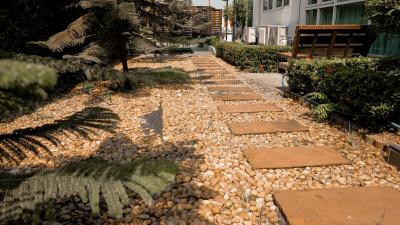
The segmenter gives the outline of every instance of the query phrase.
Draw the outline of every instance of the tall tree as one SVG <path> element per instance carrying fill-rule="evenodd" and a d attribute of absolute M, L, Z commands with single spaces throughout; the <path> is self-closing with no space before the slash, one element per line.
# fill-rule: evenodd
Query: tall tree
<path fill-rule="evenodd" d="M 249 0 L 235 0 L 234 9 L 236 20 L 236 26 L 241 28 L 241 37 L 242 37 L 244 30 L 245 27 L 247 23 L 249 6 Z"/>

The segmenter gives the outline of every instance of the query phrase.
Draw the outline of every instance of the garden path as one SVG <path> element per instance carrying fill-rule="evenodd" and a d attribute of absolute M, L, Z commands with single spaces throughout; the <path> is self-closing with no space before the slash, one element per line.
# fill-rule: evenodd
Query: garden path
<path fill-rule="evenodd" d="M 346 183 L 346 177 L 339 174 L 339 182 L 350 188 L 338 188 L 333 186 L 323 189 L 314 189 L 299 187 L 293 185 L 282 188 L 272 185 L 272 191 L 274 204 L 269 203 L 270 209 L 276 210 L 275 203 L 286 221 L 269 217 L 269 222 L 282 224 L 286 222 L 290 225 L 316 225 L 321 224 L 328 225 L 397 224 L 396 209 L 400 208 L 400 192 L 397 188 L 385 187 L 351 187 L 352 185 Z M 218 102 L 218 108 L 221 113 L 236 119 L 240 113 L 247 113 L 272 114 L 267 122 L 256 115 L 256 119 L 240 118 L 241 122 L 232 122 L 227 124 L 232 135 L 250 137 L 256 135 L 272 134 L 278 136 L 283 133 L 302 132 L 318 132 L 318 130 L 310 129 L 293 118 L 289 120 L 280 118 L 286 112 L 274 104 L 266 102 L 263 96 L 253 91 L 250 85 L 246 85 L 235 77 L 236 73 L 232 70 L 228 71 L 226 66 L 219 60 L 212 56 L 200 57 L 191 59 L 199 71 L 208 76 L 209 80 L 202 81 L 207 87 L 213 100 Z M 346 152 L 328 145 L 320 143 L 316 145 L 309 143 L 297 145 L 297 143 L 291 146 L 262 148 L 251 146 L 246 146 L 242 149 L 244 157 L 240 160 L 247 160 L 251 166 L 252 170 L 263 169 L 277 170 L 282 173 L 286 173 L 280 169 L 305 168 L 309 171 L 313 167 L 321 169 L 328 167 L 351 165 L 344 169 L 353 170 L 352 161 L 346 158 Z M 318 179 L 319 175 L 302 172 L 299 176 L 308 179 Z M 264 198 L 257 198 L 257 208 L 264 208 Z M 309 118 L 303 118 L 308 124 L 312 123 Z M 258 182 L 256 188 L 264 188 Z M 335 174 L 326 174 L 328 178 Z M 295 139 L 298 133 L 290 138 Z M 274 179 L 266 179 L 270 181 L 274 183 Z M 267 137 L 264 143 L 269 143 Z M 230 154 L 229 147 L 226 154 Z M 256 79 L 259 84 L 261 79 Z M 249 105 L 247 101 L 253 101 Z M 329 136 L 325 137 L 331 140 Z M 246 144 L 250 144 L 247 140 Z"/>

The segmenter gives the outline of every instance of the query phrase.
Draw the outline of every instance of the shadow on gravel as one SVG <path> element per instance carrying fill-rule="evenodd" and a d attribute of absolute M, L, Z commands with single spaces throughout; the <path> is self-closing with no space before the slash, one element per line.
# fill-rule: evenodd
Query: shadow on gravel
<path fill-rule="evenodd" d="M 65 136 L 89 139 L 91 134 L 96 134 L 96 131 L 101 130 L 113 132 L 120 119 L 117 114 L 108 109 L 99 107 L 87 107 L 85 109 L 63 119 L 57 120 L 52 123 L 46 124 L 39 127 L 20 129 L 7 134 L 0 134 L 0 161 L 6 161 L 13 162 L 17 164 L 28 157 L 28 153 L 32 153 L 38 156 L 45 154 L 51 155 L 50 146 L 58 146 L 61 144 L 60 137 Z"/>

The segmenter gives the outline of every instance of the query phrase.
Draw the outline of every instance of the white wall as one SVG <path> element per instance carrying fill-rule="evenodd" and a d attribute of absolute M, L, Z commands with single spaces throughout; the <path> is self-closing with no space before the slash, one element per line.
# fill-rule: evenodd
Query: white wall
<path fill-rule="evenodd" d="M 301 17 L 300 19 L 299 15 L 304 13 L 305 4 L 302 3 L 308 0 L 290 0 L 289 5 L 277 8 L 276 7 L 276 0 L 274 0 L 274 5 L 273 9 L 269 10 L 263 10 L 263 0 L 254 0 L 253 5 L 253 11 L 254 15 L 253 20 L 253 26 L 277 25 L 284 26 L 288 26 L 289 30 L 288 35 L 290 40 L 292 40 L 295 32 L 296 25 L 299 24 Z M 303 8 L 300 7 L 300 2 L 303 6 Z"/>

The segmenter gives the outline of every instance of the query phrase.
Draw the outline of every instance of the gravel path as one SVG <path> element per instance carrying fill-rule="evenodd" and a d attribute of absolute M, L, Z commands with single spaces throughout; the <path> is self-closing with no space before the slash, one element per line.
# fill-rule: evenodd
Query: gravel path
<path fill-rule="evenodd" d="M 272 103 L 283 109 L 283 112 L 224 114 L 219 112 L 217 108 L 218 104 L 239 104 L 245 102 L 227 102 L 213 101 L 205 85 L 197 82 L 189 85 L 169 86 L 142 90 L 138 93 L 114 93 L 110 95 L 104 94 L 104 88 L 100 84 L 88 95 L 84 90 L 84 85 L 80 85 L 67 95 L 53 103 L 45 106 L 33 114 L 21 117 L 8 124 L 0 124 L 1 132 L 9 132 L 22 127 L 39 126 L 67 116 L 88 106 L 97 106 L 110 109 L 121 118 L 114 133 L 100 131 L 90 135 L 90 140 L 72 136 L 61 136 L 61 145 L 51 147 L 51 154 L 44 153 L 40 157 L 30 154 L 28 158 L 19 162 L 18 171 L 31 170 L 38 167 L 50 168 L 61 165 L 69 161 L 92 156 L 98 156 L 118 162 L 129 161 L 142 157 L 171 159 L 178 163 L 180 170 L 175 184 L 157 199 L 152 207 L 147 206 L 138 198 L 133 199 L 130 206 L 124 209 L 124 218 L 121 224 L 255 224 L 284 224 L 279 219 L 272 197 L 273 190 L 286 190 L 357 186 L 391 186 L 399 189 L 400 175 L 398 171 L 384 162 L 379 151 L 355 135 L 337 127 L 312 121 L 309 110 L 289 99 L 283 98 L 275 88 L 262 88 L 241 78 L 256 92 L 264 96 L 264 100 L 246 101 L 246 103 Z M 242 150 L 249 147 L 279 147 L 301 145 L 326 145 L 334 147 L 354 163 L 350 166 L 337 166 L 289 169 L 265 170 L 253 170 L 242 154 Z M 237 122 L 279 119 L 294 119 L 309 127 L 310 133 L 301 133 L 232 136 L 226 124 L 232 122 Z M 116 223 L 107 217 L 92 217 L 82 204 L 73 201 L 58 206 L 58 217 L 61 221 L 76 224 L 87 224 Z M 161 67 L 168 66 L 177 67 L 193 72 L 192 76 L 205 75 L 197 70 L 192 62 L 198 56 L 183 56 L 156 63 L 148 59 L 130 63 L 130 67 Z M 212 56 L 201 56 L 215 61 L 231 73 L 237 74 L 233 67 Z M 16 167 L 12 163 L 4 162 L 0 165 L 7 170 Z M 162 123 L 156 122 L 157 118 L 162 118 Z"/>

